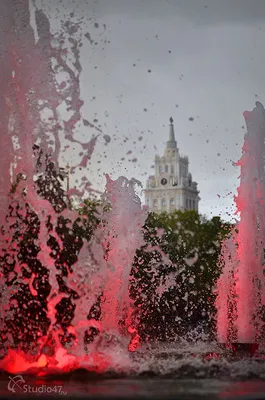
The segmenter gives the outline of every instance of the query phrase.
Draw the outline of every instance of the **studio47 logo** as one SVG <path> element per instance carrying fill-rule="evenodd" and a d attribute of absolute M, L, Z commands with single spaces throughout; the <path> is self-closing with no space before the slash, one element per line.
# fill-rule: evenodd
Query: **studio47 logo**
<path fill-rule="evenodd" d="M 17 375 L 13 377 L 9 376 L 9 381 L 7 387 L 7 388 L 10 392 L 17 393 L 35 393 L 40 394 L 51 393 L 55 393 L 59 395 L 66 395 L 67 393 L 68 392 L 64 391 L 62 386 L 58 385 L 49 386 L 44 384 L 40 385 L 33 385 L 27 384 L 23 376 L 21 375 Z"/>

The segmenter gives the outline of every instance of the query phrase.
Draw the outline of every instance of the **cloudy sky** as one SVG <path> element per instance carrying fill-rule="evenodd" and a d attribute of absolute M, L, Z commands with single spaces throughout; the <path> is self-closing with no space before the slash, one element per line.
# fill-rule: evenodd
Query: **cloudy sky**
<path fill-rule="evenodd" d="M 83 70 L 81 78 L 81 94 L 85 103 L 82 110 L 84 117 L 102 129 L 103 133 L 112 139 L 107 145 L 103 135 L 99 136 L 88 173 L 94 187 L 104 189 L 104 174 L 109 173 L 114 179 L 120 175 L 138 179 L 145 185 L 146 178 L 153 173 L 152 167 L 155 154 L 162 154 L 168 135 L 169 116 L 174 118 L 176 139 L 181 153 L 189 156 L 191 173 L 199 188 L 201 197 L 200 212 L 209 215 L 219 215 L 228 220 L 233 214 L 233 200 L 238 184 L 239 171 L 231 162 L 239 160 L 245 129 L 243 111 L 253 109 L 256 100 L 265 101 L 265 0 L 78 0 L 74 1 L 36 0 L 36 5 L 43 8 L 57 27 L 60 15 L 67 19 L 73 10 L 76 17 L 83 17 L 82 31 L 84 35 L 81 60 Z M 93 128 L 85 127 L 83 133 L 88 138 L 96 133 Z"/>

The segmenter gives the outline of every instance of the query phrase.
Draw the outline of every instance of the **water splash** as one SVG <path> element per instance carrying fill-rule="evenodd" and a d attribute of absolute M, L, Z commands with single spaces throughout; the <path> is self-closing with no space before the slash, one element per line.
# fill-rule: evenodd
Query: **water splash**
<path fill-rule="evenodd" d="M 97 229 L 92 241 L 78 236 L 80 215 L 67 207 L 67 197 L 58 183 L 60 157 L 63 142 L 79 142 L 85 153 L 78 165 L 86 166 L 95 146 L 96 138 L 87 143 L 82 143 L 75 138 L 75 128 L 81 119 L 81 106 L 79 80 L 81 69 L 79 58 L 80 39 L 75 39 L 73 34 L 78 32 L 78 24 L 65 23 L 64 32 L 55 41 L 50 32 L 49 22 L 43 11 L 37 10 L 35 14 L 39 40 L 35 42 L 30 22 L 29 4 L 27 0 L 2 0 L 0 6 L 0 15 L 4 16 L 0 30 L 1 42 L 1 94 L 0 98 L 2 113 L 1 136 L 3 140 L 0 159 L 1 176 L 0 185 L 0 209 L 1 239 L 0 272 L 1 293 L 0 304 L 1 329 L 0 348 L 1 355 L 0 368 L 12 373 L 28 371 L 44 374 L 56 371 L 65 372 L 82 366 L 100 373 L 116 364 L 118 349 L 135 351 L 139 338 L 133 320 L 133 311 L 128 292 L 129 278 L 135 251 L 141 244 L 142 237 L 141 228 L 145 219 L 145 213 L 135 192 L 135 182 L 123 178 L 113 181 L 107 176 L 106 190 L 103 201 L 109 205 L 109 212 L 105 214 L 104 221 Z M 64 39 L 64 34 L 71 35 L 71 50 L 75 61 L 72 69 L 67 62 L 67 50 Z M 67 105 L 70 117 L 66 119 L 61 118 L 57 109 L 64 101 Z M 81 189 L 69 191 L 68 195 L 81 194 L 88 188 L 86 181 Z M 58 84 L 55 71 L 66 74 L 67 78 Z M 50 114 L 48 121 L 43 121 L 43 113 Z M 111 348 L 116 358 L 112 357 Z M 8 32 L 8 40 L 4 35 Z"/>
<path fill-rule="evenodd" d="M 263 265 L 265 237 L 265 215 L 264 211 L 265 199 L 265 111 L 261 103 L 256 102 L 256 106 L 252 112 L 244 112 L 247 127 L 242 156 L 236 165 L 240 167 L 240 185 L 238 189 L 238 194 L 235 200 L 240 219 L 237 223 L 230 238 L 223 243 L 222 254 L 222 261 L 224 266 L 223 273 L 218 282 L 218 290 L 217 305 L 218 313 L 217 326 L 219 341 L 224 342 L 230 340 L 245 343 L 252 343 L 261 338 L 262 328 L 262 308 L 264 311 L 265 301 L 264 293 L 265 287 L 264 265 Z"/>
<path fill-rule="evenodd" d="M 65 372 L 81 367 L 93 371 L 102 372 L 112 369 L 118 371 L 133 370 L 133 358 L 127 350 L 133 351 L 139 347 L 139 336 L 128 290 L 130 274 L 136 249 L 142 246 L 142 228 L 146 215 L 134 190 L 137 182 L 121 177 L 115 182 L 107 176 L 106 191 L 102 199 L 109 207 L 107 212 L 100 208 L 101 222 L 91 236 L 88 229 L 82 237 L 78 234 L 81 228 L 80 214 L 68 208 L 68 197 L 73 194 L 81 195 L 90 187 L 85 180 L 83 187 L 65 193 L 56 180 L 59 172 L 59 156 L 70 143 L 78 143 L 84 151 L 82 159 L 72 169 L 86 166 L 96 143 L 96 137 L 83 144 L 75 138 L 75 129 L 82 118 L 79 80 L 81 72 L 79 57 L 80 39 L 71 37 L 71 48 L 75 61 L 70 68 L 67 62 L 68 49 L 63 36 L 78 32 L 78 25 L 67 22 L 56 41 L 50 33 L 49 21 L 42 11 L 36 10 L 36 21 L 39 39 L 36 43 L 29 21 L 29 9 L 27 0 L 1 0 L 0 15 L 6 16 L 0 29 L 0 37 L 8 30 L 8 38 L 1 41 L 2 90 L 1 101 L 3 120 L 1 127 L 4 146 L 1 150 L 0 213 L 1 232 L 0 277 L 1 290 L 0 309 L 1 327 L 0 350 L 0 368 L 12 373 L 27 372 L 43 375 L 54 372 Z M 264 301 L 262 296 L 264 285 L 261 262 L 264 239 L 264 224 L 262 211 L 264 204 L 263 176 L 264 172 L 264 109 L 258 104 L 253 113 L 245 114 L 248 127 L 243 156 L 238 164 L 241 168 L 241 182 L 237 203 L 241 218 L 233 232 L 232 238 L 223 244 L 224 272 L 218 284 L 218 336 L 223 342 L 234 337 L 240 341 L 254 341 L 261 328 L 259 313 Z M 158 297 L 174 284 L 176 276 L 172 274 L 158 286 Z M 145 252 L 159 251 L 164 266 L 171 264 L 159 247 L 151 246 Z M 71 115 L 63 120 L 58 108 L 64 101 Z M 63 82 L 56 80 L 56 74 L 63 72 L 67 77 Z M 141 364 L 141 352 L 135 355 L 138 372 Z M 149 371 L 157 362 L 151 353 Z M 42 117 L 46 112 L 51 115 L 45 123 Z"/>

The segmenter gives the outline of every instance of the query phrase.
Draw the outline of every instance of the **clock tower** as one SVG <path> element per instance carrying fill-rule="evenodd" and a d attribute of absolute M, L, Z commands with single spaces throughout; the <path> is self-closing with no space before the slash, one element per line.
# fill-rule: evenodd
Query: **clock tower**
<path fill-rule="evenodd" d="M 180 156 L 175 137 L 173 119 L 171 116 L 169 127 L 169 140 L 167 141 L 163 156 L 155 156 L 155 175 L 149 177 L 147 181 L 145 192 L 145 202 L 151 211 L 156 212 L 173 212 L 176 210 L 194 210 L 198 212 L 198 207 L 200 199 L 197 187 L 197 183 L 192 180 L 192 176 L 189 170 L 189 161 L 187 156 Z"/>

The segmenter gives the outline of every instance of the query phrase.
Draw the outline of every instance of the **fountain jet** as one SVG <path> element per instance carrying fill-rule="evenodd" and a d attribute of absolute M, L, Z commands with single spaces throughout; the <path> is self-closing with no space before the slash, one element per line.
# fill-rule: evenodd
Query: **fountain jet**
<path fill-rule="evenodd" d="M 219 279 L 217 287 L 218 293 L 216 303 L 218 312 L 217 321 L 217 328 L 218 338 L 220 342 L 254 343 L 261 339 L 262 322 L 262 311 L 265 305 L 265 280 L 263 263 L 265 243 L 265 150 L 265 111 L 263 106 L 260 102 L 256 102 L 256 106 L 252 112 L 245 111 L 244 113 L 247 129 L 242 150 L 242 155 L 236 166 L 240 167 L 240 184 L 235 199 L 239 220 L 235 225 L 231 236 L 222 244 L 221 262 L 223 266 L 223 272 Z"/>

